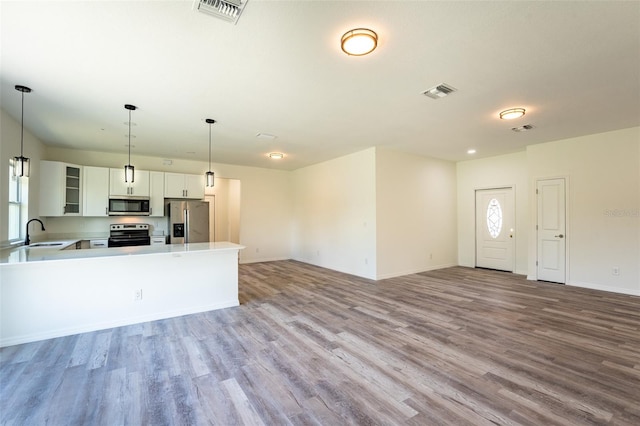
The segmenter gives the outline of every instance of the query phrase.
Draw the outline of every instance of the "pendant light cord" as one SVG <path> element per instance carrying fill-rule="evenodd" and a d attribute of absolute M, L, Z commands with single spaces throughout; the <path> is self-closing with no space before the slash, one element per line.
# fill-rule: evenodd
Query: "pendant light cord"
<path fill-rule="evenodd" d="M 129 120 L 128 127 L 129 125 L 128 146 L 128 155 L 129 157 L 128 164 L 131 165 L 130 157 L 131 147 L 131 140 L 130 142 L 131 136 L 131 109 L 129 109 Z"/>
<path fill-rule="evenodd" d="M 211 169 L 211 127 L 212 123 L 209 123 L 209 172 Z"/>
<path fill-rule="evenodd" d="M 23 157 L 23 142 L 24 122 L 24 91 L 22 91 L 21 114 L 21 147 L 20 156 Z"/>

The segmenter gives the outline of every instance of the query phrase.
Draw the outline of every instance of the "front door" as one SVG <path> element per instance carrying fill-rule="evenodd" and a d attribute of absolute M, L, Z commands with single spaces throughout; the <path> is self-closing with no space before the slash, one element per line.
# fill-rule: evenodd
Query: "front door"
<path fill-rule="evenodd" d="M 513 188 L 496 188 L 498 189 L 476 190 L 476 267 L 480 267 L 513 272 L 514 268 L 514 248 L 515 244 L 514 231 L 515 223 Z"/>
<path fill-rule="evenodd" d="M 565 178 L 538 180 L 536 189 L 537 199 L 537 280 L 565 283 L 566 232 L 565 213 Z"/>

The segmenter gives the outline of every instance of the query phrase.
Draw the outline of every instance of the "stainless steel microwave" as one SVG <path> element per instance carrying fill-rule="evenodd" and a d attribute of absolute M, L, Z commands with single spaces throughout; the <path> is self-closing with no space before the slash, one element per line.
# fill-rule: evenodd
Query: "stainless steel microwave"
<path fill-rule="evenodd" d="M 150 202 L 149 197 L 117 197 L 109 198 L 108 213 L 111 216 L 146 216 L 150 215 Z"/>

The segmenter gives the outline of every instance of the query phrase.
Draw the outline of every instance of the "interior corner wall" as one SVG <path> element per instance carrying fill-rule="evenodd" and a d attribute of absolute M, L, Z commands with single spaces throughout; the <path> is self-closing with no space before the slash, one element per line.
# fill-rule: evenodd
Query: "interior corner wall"
<path fill-rule="evenodd" d="M 458 239 L 458 261 L 461 266 L 474 267 L 476 259 L 475 222 L 475 191 L 479 189 L 485 189 L 507 187 L 514 187 L 515 207 L 515 273 L 526 275 L 528 271 L 528 258 L 530 226 L 529 191 L 529 182 L 527 170 L 527 156 L 525 151 L 516 153 L 475 160 L 464 161 L 457 163 Z"/>
<path fill-rule="evenodd" d="M 567 204 L 567 284 L 640 296 L 640 127 L 620 130 L 529 146 L 526 150 L 532 189 L 537 179 L 560 177 L 568 177 Z M 535 277 L 536 242 L 533 238 L 529 245 L 530 275 Z M 530 199 L 532 216 L 535 220 L 535 199 L 532 193 Z M 613 268 L 619 268 L 619 275 L 613 275 Z"/>
<path fill-rule="evenodd" d="M 376 211 L 375 174 L 375 147 L 366 150 L 300 169 L 292 172 L 293 198 L 294 211 L 293 228 L 294 241 L 293 258 L 303 262 L 371 279 L 376 279 Z"/>
<path fill-rule="evenodd" d="M 8 223 L 7 219 L 9 206 L 8 201 L 8 195 L 9 159 L 20 155 L 20 142 L 21 124 L 0 108 L 0 247 L 6 244 L 8 237 Z M 29 218 L 37 217 L 39 209 L 39 185 L 31 182 L 39 182 L 39 169 L 37 165 L 45 153 L 44 145 L 29 132 L 25 129 L 23 138 L 23 148 L 24 156 L 30 159 L 31 167 L 28 202 Z M 37 236 L 40 232 L 39 227 L 33 227 L 32 236 Z"/>
<path fill-rule="evenodd" d="M 377 148 L 376 153 L 376 219 L 377 279 L 382 279 L 457 265 L 456 224 L 456 165 L 452 162 L 423 157 Z"/>

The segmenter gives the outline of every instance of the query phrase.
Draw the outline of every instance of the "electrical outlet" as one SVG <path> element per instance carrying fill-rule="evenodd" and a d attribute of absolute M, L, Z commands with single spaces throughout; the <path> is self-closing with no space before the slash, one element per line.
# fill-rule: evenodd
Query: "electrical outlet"
<path fill-rule="evenodd" d="M 136 289 L 134 292 L 134 297 L 133 295 L 134 301 L 141 301 L 142 299 L 142 289 Z"/>
<path fill-rule="evenodd" d="M 621 275 L 620 274 L 620 268 L 618 267 L 613 267 L 612 270 L 612 275 L 617 276 Z"/>

